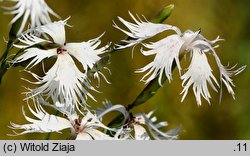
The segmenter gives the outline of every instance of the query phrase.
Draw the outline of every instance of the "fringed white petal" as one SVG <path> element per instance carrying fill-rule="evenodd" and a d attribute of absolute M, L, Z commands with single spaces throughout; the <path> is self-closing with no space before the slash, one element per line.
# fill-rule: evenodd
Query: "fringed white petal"
<path fill-rule="evenodd" d="M 84 103 L 88 96 L 89 97 L 93 99 L 95 98 L 86 90 L 87 88 L 93 90 L 95 90 L 90 84 L 86 75 L 80 72 L 78 68 L 76 66 L 72 58 L 67 54 L 60 54 L 62 55 L 58 55 L 56 62 L 50 70 L 49 68 L 49 70 L 44 77 L 39 77 L 35 74 L 31 73 L 37 80 L 38 81 L 33 83 L 36 84 L 40 84 L 41 86 L 37 88 L 33 89 L 29 92 L 30 94 L 29 98 L 36 96 L 40 94 L 48 99 L 50 98 L 54 101 L 52 102 L 55 103 L 59 102 L 63 104 L 69 105 L 73 105 L 80 104 L 80 102 Z"/>
<path fill-rule="evenodd" d="M 110 101 L 107 101 L 103 102 L 103 103 L 105 107 L 105 109 L 98 109 L 97 113 L 98 119 L 100 119 L 104 116 L 111 112 L 116 111 L 117 111 L 123 114 L 124 118 L 124 121 L 127 120 L 128 116 L 129 118 L 129 114 L 126 109 L 123 105 L 112 105 Z"/>
<path fill-rule="evenodd" d="M 131 16 L 135 23 L 131 23 L 125 20 L 120 17 L 118 17 L 119 21 L 125 25 L 129 31 L 124 30 L 121 28 L 115 23 L 114 22 L 114 27 L 118 29 L 127 35 L 131 38 L 133 39 L 129 40 L 123 40 L 124 44 L 125 45 L 117 45 L 117 49 L 122 49 L 133 46 L 143 41 L 144 40 L 154 36 L 164 31 L 169 30 L 173 30 L 177 32 L 179 34 L 181 33 L 179 29 L 179 28 L 170 25 L 162 24 L 157 24 L 147 21 L 147 20 L 144 16 L 142 17 L 146 20 L 145 21 L 141 20 L 137 15 L 137 18 L 129 12 L 130 16 Z"/>
<path fill-rule="evenodd" d="M 228 69 L 222 65 L 222 64 L 219 58 L 211 44 L 215 43 L 221 40 L 218 36 L 216 40 L 210 41 L 205 39 L 201 40 L 197 40 L 194 42 L 192 44 L 193 47 L 197 47 L 199 48 L 203 47 L 203 49 L 207 52 L 211 50 L 214 56 L 220 71 L 220 77 L 221 85 L 222 87 L 222 83 L 226 86 L 229 93 L 235 98 L 234 96 L 235 94 L 232 87 L 234 87 L 235 86 L 232 79 L 230 78 L 232 77 L 239 74 L 240 73 L 247 67 L 245 66 L 243 66 L 235 70 L 236 65 Z M 221 102 L 222 94 L 222 88 L 221 86 L 220 95 L 220 100 Z"/>
<path fill-rule="evenodd" d="M 181 68 L 179 58 L 179 52 L 184 42 L 178 35 L 171 35 L 157 42 L 149 44 L 145 44 L 145 47 L 150 49 L 152 50 L 146 51 L 142 51 L 142 53 L 146 56 L 152 55 L 156 54 L 154 61 L 150 63 L 144 67 L 136 71 L 137 72 L 139 73 L 148 71 L 148 73 L 140 80 L 146 83 L 148 83 L 154 79 L 159 75 L 159 84 L 162 85 L 162 77 L 164 73 L 170 82 L 172 79 L 172 66 L 175 61 L 176 63 L 180 73 Z"/>
<path fill-rule="evenodd" d="M 47 106 L 52 108 L 58 111 L 67 116 L 70 120 L 74 121 L 74 119 L 78 119 L 78 115 L 76 115 L 76 110 L 73 106 L 73 104 L 66 104 L 58 102 L 54 103 L 56 104 L 52 104 L 49 102 L 44 100 L 44 98 L 40 95 L 32 99 L 36 102 L 44 106 Z"/>
<path fill-rule="evenodd" d="M 53 40 L 53 42 L 62 46 L 64 45 L 66 41 L 65 38 L 65 26 L 67 23 L 67 19 L 63 21 L 62 20 L 60 21 L 55 22 L 46 24 L 46 25 L 41 26 L 36 28 L 37 31 L 41 33 L 48 34 Z"/>
<path fill-rule="evenodd" d="M 147 126 L 148 130 L 149 130 L 150 134 L 154 139 L 158 140 L 162 140 L 167 139 L 167 140 L 172 139 L 176 139 L 178 136 L 178 131 L 176 130 L 180 130 L 180 128 L 172 130 L 165 132 L 163 132 L 159 129 L 168 126 L 168 123 L 166 122 L 161 122 L 157 123 L 157 118 L 153 116 L 154 111 L 152 111 L 147 114 L 139 114 L 135 115 L 135 119 L 133 120 L 137 123 L 135 124 L 139 124 Z"/>
<path fill-rule="evenodd" d="M 107 45 L 98 49 L 96 48 L 101 44 L 101 40 L 100 39 L 102 35 L 100 37 L 90 40 L 86 42 L 76 43 L 69 43 L 63 48 L 67 49 L 68 53 L 76 58 L 82 65 L 86 73 L 88 69 L 88 68 L 92 69 L 95 63 L 101 59 L 100 55 L 104 53 L 109 46 L 110 45 Z"/>
<path fill-rule="evenodd" d="M 216 39 L 212 40 L 209 40 L 205 38 L 205 37 L 200 34 L 199 34 L 195 40 L 202 40 L 210 44 L 211 45 L 213 45 L 220 41 L 222 41 L 224 40 L 220 38 L 220 37 L 219 35 Z M 199 48 L 204 51 L 204 50 L 208 49 L 208 47 L 200 45 L 201 46 L 197 48 Z"/>
<path fill-rule="evenodd" d="M 193 48 L 192 56 L 192 60 L 187 72 L 180 78 L 183 80 L 182 84 L 184 88 L 181 94 L 183 94 L 182 101 L 184 100 L 188 92 L 190 86 L 193 85 L 193 91 L 195 95 L 198 106 L 202 105 L 201 104 L 201 94 L 210 104 L 210 99 L 211 97 L 208 88 L 207 83 L 211 86 L 213 90 L 217 91 L 216 87 L 214 83 L 219 87 L 219 85 L 216 79 L 212 73 L 212 70 L 208 62 L 206 55 L 201 51 L 197 48 Z"/>
<path fill-rule="evenodd" d="M 104 125 L 98 118 L 95 114 L 92 114 L 89 110 L 86 115 L 83 118 L 81 124 L 81 126 L 83 126 L 87 128 L 102 128 L 106 130 L 115 131 L 115 130 Z"/>
<path fill-rule="evenodd" d="M 13 24 L 14 23 L 23 16 L 23 20 L 20 28 L 18 32 L 19 35 L 23 30 L 27 21 L 29 16 L 30 16 L 31 22 L 31 27 L 34 28 L 34 27 L 49 23 L 51 20 L 49 16 L 49 14 L 51 14 L 59 18 L 59 16 L 48 6 L 44 0 L 17 0 L 14 2 L 17 2 L 15 6 L 11 7 L 4 7 L 4 8 L 9 11 L 6 13 L 10 14 L 14 14 L 16 16 L 12 19 L 11 24 Z"/>
<path fill-rule="evenodd" d="M 59 21 L 55 22 L 29 29 L 18 38 L 20 42 L 24 44 L 25 45 L 14 45 L 15 47 L 20 48 L 28 48 L 36 44 L 38 44 L 42 42 L 45 42 L 57 44 L 62 46 L 65 45 L 65 27 L 67 20 L 67 19 L 63 21 Z M 42 34 L 43 36 L 43 37 L 41 36 Z M 52 38 L 52 42 L 51 40 Z"/>
<path fill-rule="evenodd" d="M 47 58 L 49 58 L 58 54 L 56 54 L 56 49 L 42 50 L 43 49 L 34 48 L 30 48 L 26 50 L 23 52 L 25 53 L 18 57 L 17 58 L 14 62 L 17 63 L 23 62 L 28 60 L 31 59 L 32 59 L 26 67 L 27 68 L 31 68 L 35 66 L 42 61 Z"/>
<path fill-rule="evenodd" d="M 228 68 L 226 67 L 222 65 L 222 64 L 218 56 L 215 52 L 214 50 L 214 53 L 213 53 L 215 57 L 216 61 L 220 71 L 220 76 L 221 84 L 223 83 L 226 87 L 228 91 L 232 96 L 235 100 L 235 95 L 234 91 L 232 87 L 236 87 L 235 86 L 232 79 L 231 79 L 232 77 L 237 75 L 243 71 L 244 69 L 245 71 L 246 66 L 243 66 L 237 69 L 235 69 L 237 65 L 232 66 L 234 67 Z M 222 94 L 222 89 L 221 87 L 220 100 L 221 102 Z"/>
<path fill-rule="evenodd" d="M 219 37 L 221 36 L 219 36 L 215 39 L 214 40 L 210 40 L 206 39 L 203 35 L 200 34 L 201 31 L 194 32 L 190 30 L 186 30 L 188 31 L 185 31 L 183 35 L 183 39 L 187 40 L 186 41 L 184 45 L 186 45 L 186 49 L 192 50 L 193 47 L 195 47 L 203 51 L 204 52 L 208 52 L 212 50 L 215 50 L 213 49 L 219 47 L 219 45 L 213 45 L 220 41 L 222 41 L 224 40 Z"/>
<path fill-rule="evenodd" d="M 178 135 L 181 130 L 181 127 L 178 127 L 170 130 L 166 132 L 164 132 L 160 131 L 158 127 L 151 126 L 150 128 L 149 126 L 149 131 L 152 136 L 155 140 L 173 140 L 178 139 Z"/>
<path fill-rule="evenodd" d="M 97 79 L 97 87 L 99 88 L 100 87 L 101 77 L 103 78 L 106 83 L 111 84 L 111 83 L 102 72 L 98 70 L 99 71 L 95 71 L 94 75 L 94 79 Z M 106 67 L 102 68 L 105 69 L 107 69 L 108 71 L 110 70 Z M 110 75 L 110 72 L 109 73 Z"/>
<path fill-rule="evenodd" d="M 134 124 L 134 129 L 135 137 L 134 135 L 135 140 L 150 140 L 150 138 L 146 130 L 143 126 L 136 124 L 135 126 Z"/>
<path fill-rule="evenodd" d="M 19 124 L 17 124 L 11 123 L 11 124 L 10 128 L 24 130 L 24 131 L 20 133 L 16 133 L 14 130 L 15 135 L 20 135 L 28 133 L 32 133 L 36 132 L 43 133 L 54 132 L 58 132 L 64 129 L 71 128 L 71 124 L 69 120 L 53 115 L 48 114 L 39 104 L 35 104 L 35 109 L 32 109 L 28 104 L 28 107 L 30 111 L 37 119 L 34 119 L 27 116 L 23 109 L 23 114 L 26 120 L 32 124 L 17 125 Z"/>
<path fill-rule="evenodd" d="M 37 36 L 40 36 L 40 33 L 35 31 L 32 29 L 31 28 L 28 32 L 21 34 L 21 35 L 18 39 L 20 42 L 24 44 L 25 45 L 19 45 L 15 44 L 14 46 L 20 49 L 23 49 L 21 48 L 25 49 L 30 47 L 36 44 L 38 44 L 42 42 L 46 42 L 50 43 L 50 41 L 48 41 Z"/>
<path fill-rule="evenodd" d="M 104 133 L 107 130 L 114 132 L 117 131 L 106 126 L 98 119 L 97 115 L 94 114 L 89 111 L 87 111 L 87 112 L 82 119 L 80 125 L 80 131 L 76 138 L 78 140 L 110 140 L 119 139 L 110 136 Z M 103 129 L 104 132 L 99 131 L 101 130 L 96 130 L 100 128 Z"/>

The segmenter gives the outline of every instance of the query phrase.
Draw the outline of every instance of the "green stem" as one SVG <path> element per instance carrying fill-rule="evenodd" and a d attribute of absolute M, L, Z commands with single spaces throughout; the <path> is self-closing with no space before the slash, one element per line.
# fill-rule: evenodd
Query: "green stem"
<path fill-rule="evenodd" d="M 159 76 L 158 75 L 155 79 L 150 82 L 136 98 L 132 103 L 128 105 L 126 109 L 127 109 L 128 112 L 134 108 L 145 103 L 147 101 L 152 97 L 154 96 L 157 91 L 161 86 L 159 85 L 158 80 Z M 118 127 L 122 125 L 122 123 L 120 123 L 124 120 L 124 116 L 123 115 L 119 115 L 110 122 L 108 126 L 113 127 Z M 166 75 L 163 74 L 162 79 L 162 83 L 164 83 L 167 79 Z M 176 66 L 176 62 L 173 62 L 172 68 L 172 72 L 174 70 Z"/>
<path fill-rule="evenodd" d="M 0 84 L 1 84 L 3 76 L 4 76 L 7 71 L 8 67 L 8 66 L 6 62 L 6 60 L 8 56 L 9 52 L 13 47 L 13 42 L 8 42 L 7 47 L 4 53 L 0 59 Z"/>
<path fill-rule="evenodd" d="M 0 85 L 2 80 L 2 79 L 5 74 L 7 71 L 9 66 L 8 65 L 6 62 L 6 60 L 8 56 L 10 51 L 13 47 L 13 45 L 17 38 L 19 29 L 20 29 L 23 19 L 23 16 L 22 16 L 14 23 L 13 23 L 9 33 L 9 40 L 7 46 L 7 47 L 4 53 L 0 59 Z"/>
<path fill-rule="evenodd" d="M 160 86 L 158 81 L 159 77 L 158 75 L 156 78 L 151 81 L 150 82 L 136 98 L 132 103 L 127 106 L 127 110 L 129 111 L 135 107 L 140 105 L 144 103 L 150 99 L 150 98 L 154 96 L 157 91 L 161 86 Z M 162 85 L 167 79 L 167 78 L 165 74 L 163 74 L 162 77 Z M 176 62 L 173 62 L 172 67 L 172 71 L 174 70 L 176 66 Z"/>

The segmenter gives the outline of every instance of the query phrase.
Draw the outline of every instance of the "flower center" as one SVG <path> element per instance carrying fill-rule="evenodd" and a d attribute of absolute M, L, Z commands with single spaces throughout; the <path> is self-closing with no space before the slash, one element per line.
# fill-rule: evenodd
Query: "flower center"
<path fill-rule="evenodd" d="M 62 54 L 68 50 L 61 48 L 57 48 L 57 54 L 59 54 L 57 55 Z"/>
<path fill-rule="evenodd" d="M 75 133 L 78 134 L 80 133 L 82 129 L 81 124 L 81 119 L 75 119 L 74 122 L 73 126 L 75 130 Z"/>
<path fill-rule="evenodd" d="M 87 123 L 91 122 L 93 119 L 91 118 L 86 121 L 88 122 L 84 124 L 80 123 L 82 122 L 82 119 L 75 119 L 72 124 L 76 135 L 77 135 L 82 132 L 83 132 L 86 127 Z"/>
<path fill-rule="evenodd" d="M 131 113 L 130 116 L 128 120 L 126 121 L 129 127 L 132 127 L 137 124 L 140 124 L 139 120 L 142 118 L 138 118 L 134 117 Z"/>

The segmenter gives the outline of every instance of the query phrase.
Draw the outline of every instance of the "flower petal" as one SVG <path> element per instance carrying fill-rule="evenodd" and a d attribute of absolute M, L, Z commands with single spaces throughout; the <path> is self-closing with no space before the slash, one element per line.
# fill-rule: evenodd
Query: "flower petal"
<path fill-rule="evenodd" d="M 23 114 L 26 120 L 30 122 L 31 124 L 18 125 L 18 124 L 11 123 L 11 124 L 10 128 L 15 129 L 20 129 L 24 130 L 24 131 L 20 133 L 16 133 L 16 135 L 20 135 L 28 133 L 39 132 L 41 133 L 56 132 L 60 131 L 64 129 L 71 128 L 71 124 L 69 120 L 53 115 L 48 114 L 39 104 L 35 104 L 35 110 L 33 110 L 28 104 L 28 107 L 31 113 L 38 118 L 38 120 L 36 119 L 29 118 L 28 115 L 27 117 L 23 108 Z"/>
<path fill-rule="evenodd" d="M 228 91 L 232 96 L 235 100 L 235 95 L 234 91 L 232 87 L 236 87 L 235 86 L 232 79 L 231 79 L 232 77 L 237 75 L 243 71 L 245 70 L 246 66 L 243 66 L 237 69 L 235 69 L 237 65 L 234 66 L 230 68 L 228 68 L 222 65 L 222 64 L 218 56 L 215 52 L 214 50 L 214 53 L 213 53 L 215 57 L 216 61 L 220 71 L 220 76 L 221 84 L 223 83 L 226 87 Z M 222 94 L 222 89 L 221 87 L 220 100 L 221 102 Z"/>
<path fill-rule="evenodd" d="M 182 85 L 183 85 L 184 88 L 181 94 L 183 94 L 182 101 L 184 100 L 188 92 L 189 87 L 192 85 L 193 85 L 193 91 L 195 95 L 198 106 L 202 105 L 201 104 L 201 94 L 210 104 L 210 100 L 209 99 L 211 98 L 207 85 L 207 83 L 211 86 L 213 90 L 217 91 L 217 90 L 212 81 L 213 80 L 215 84 L 219 87 L 219 85 L 216 79 L 212 73 L 212 70 L 208 62 L 206 55 L 198 48 L 193 48 L 192 56 L 192 60 L 188 70 L 181 78 L 183 81 Z"/>
<path fill-rule="evenodd" d="M 62 45 L 64 45 L 66 41 L 65 36 L 65 27 L 67 20 L 67 19 L 63 21 L 52 22 L 54 23 L 49 23 L 47 24 L 36 28 L 36 30 L 42 33 L 48 34 L 48 35 L 53 39 L 54 43 Z"/>
<path fill-rule="evenodd" d="M 99 120 L 97 116 L 89 111 L 88 110 L 86 114 L 83 118 L 81 122 L 81 125 L 85 126 L 83 127 L 92 128 L 90 127 L 95 128 L 102 128 L 106 130 L 115 131 L 115 130 L 110 128 L 106 126 Z"/>
<path fill-rule="evenodd" d="M 31 59 L 32 59 L 29 63 L 25 68 L 31 68 L 35 66 L 42 61 L 47 58 L 49 58 L 56 55 L 56 49 L 42 50 L 43 49 L 34 48 L 30 48 L 24 51 L 25 53 L 17 58 L 14 62 L 17 63 L 23 62 L 28 60 Z"/>
<path fill-rule="evenodd" d="M 118 44 L 117 49 L 122 49 L 133 46 L 143 41 L 144 40 L 154 36 L 164 31 L 169 30 L 173 30 L 177 32 L 179 34 L 181 33 L 179 29 L 179 28 L 170 25 L 162 24 L 157 24 L 147 21 L 147 19 L 143 16 L 146 22 L 142 21 L 137 15 L 138 19 L 136 19 L 129 11 L 130 16 L 131 16 L 135 23 L 131 23 L 125 20 L 120 17 L 118 17 L 119 21 L 125 25 L 128 29 L 129 31 L 124 30 L 114 23 L 114 27 L 118 29 L 133 39 L 131 40 L 123 40 L 123 42 L 127 45 L 119 45 Z"/>
<path fill-rule="evenodd" d="M 143 126 L 139 125 L 135 124 L 137 125 L 134 125 L 135 140 L 150 140 L 150 138 L 147 132 Z"/>
<path fill-rule="evenodd" d="M 20 49 L 26 49 L 35 45 L 43 42 L 47 42 L 50 43 L 50 41 L 48 41 L 37 36 L 40 36 L 40 33 L 35 31 L 36 30 L 31 29 L 29 30 L 28 31 L 28 32 L 21 34 L 21 36 L 17 39 L 22 43 L 26 45 L 19 45 L 15 44 L 14 46 Z"/>
<path fill-rule="evenodd" d="M 97 112 L 98 118 L 99 119 L 100 119 L 107 114 L 114 111 L 117 111 L 123 114 L 124 118 L 124 121 L 126 121 L 129 116 L 129 114 L 126 109 L 123 105 L 111 105 L 113 104 L 109 101 L 105 101 L 107 102 L 103 102 L 103 103 L 105 107 L 105 109 L 99 109 L 98 114 Z"/>
<path fill-rule="evenodd" d="M 67 49 L 68 53 L 76 58 L 82 65 L 85 71 L 89 70 L 88 69 L 88 68 L 92 69 L 95 63 L 101 59 L 100 54 L 103 54 L 108 47 L 110 45 L 107 45 L 101 48 L 97 49 L 97 48 L 101 43 L 100 38 L 101 36 L 95 39 L 85 42 L 77 43 L 70 43 L 66 44 L 65 49 Z"/>
<path fill-rule="evenodd" d="M 226 86 L 229 93 L 235 98 L 234 95 L 235 94 L 232 88 L 233 85 L 234 87 L 233 80 L 232 81 L 231 77 L 237 75 L 243 71 L 246 67 L 247 66 L 243 66 L 235 70 L 236 65 L 231 68 L 227 69 L 227 68 L 223 66 L 219 58 L 211 44 L 216 43 L 216 42 L 222 40 L 218 37 L 217 39 L 213 41 L 209 41 L 205 39 L 201 40 L 197 40 L 194 42 L 192 44 L 193 47 L 197 47 L 200 48 L 201 46 L 203 47 L 205 52 L 212 51 L 212 52 L 214 56 L 220 71 L 220 76 L 221 86 L 222 86 L 222 83 Z M 221 87 L 220 94 L 220 100 L 221 102 L 222 94 L 222 88 L 223 87 Z M 208 49 L 205 49 L 206 48 Z"/>
<path fill-rule="evenodd" d="M 145 44 L 145 47 L 150 49 L 152 50 L 146 51 L 142 51 L 142 52 L 145 56 L 152 55 L 156 54 L 154 61 L 145 66 L 145 67 L 138 70 L 135 72 L 139 73 L 148 71 L 148 73 L 140 80 L 146 82 L 144 83 L 148 83 L 154 79 L 159 75 L 159 84 L 162 85 L 161 78 L 162 80 L 162 75 L 165 73 L 169 81 L 173 80 L 172 79 L 172 66 L 174 61 L 175 61 L 180 73 L 181 68 L 179 58 L 179 52 L 184 42 L 178 35 L 171 35 L 157 42 L 149 44 Z M 148 77 L 150 74 L 151 76 L 146 79 L 147 75 Z"/>
<path fill-rule="evenodd" d="M 135 117 L 134 121 L 137 123 L 134 125 L 143 125 L 147 126 L 148 129 L 150 134 L 153 138 L 157 140 L 170 139 L 176 139 L 177 137 L 177 133 L 180 131 L 177 131 L 177 129 L 172 130 L 165 132 L 163 132 L 159 129 L 168 126 L 168 124 L 167 122 L 163 122 L 155 123 L 157 122 L 157 118 L 153 116 L 154 111 L 152 111 L 147 114 L 138 114 L 133 117 Z M 177 128 L 179 129 L 181 128 Z M 176 133 L 174 133 L 175 131 Z"/>
<path fill-rule="evenodd" d="M 29 93 L 32 94 L 27 98 L 30 98 L 36 96 L 40 94 L 48 99 L 51 98 L 53 101 L 53 103 L 57 103 L 57 102 L 68 105 L 72 105 L 74 106 L 80 103 L 79 98 L 84 104 L 87 97 L 89 97 L 93 99 L 95 98 L 85 89 L 87 88 L 93 90 L 95 90 L 90 84 L 87 78 L 87 76 L 79 71 L 70 55 L 66 54 L 61 54 L 63 55 L 58 55 L 56 63 L 53 66 L 46 74 L 44 77 L 40 78 L 36 75 L 32 73 L 32 74 L 37 80 L 38 81 L 33 83 L 35 84 L 39 84 L 43 85 L 39 87 L 31 90 Z M 72 109 L 74 108 L 73 106 Z"/>

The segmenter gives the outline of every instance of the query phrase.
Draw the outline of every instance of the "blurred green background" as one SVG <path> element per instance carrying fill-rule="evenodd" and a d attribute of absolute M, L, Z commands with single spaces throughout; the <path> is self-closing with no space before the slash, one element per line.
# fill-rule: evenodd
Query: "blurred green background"
<path fill-rule="evenodd" d="M 82 41 L 86 41 L 96 37 L 105 31 L 106 33 L 102 39 L 104 44 L 110 41 L 117 43 L 126 36 L 112 27 L 112 19 L 119 23 L 116 16 L 121 16 L 127 20 L 131 20 L 128 15 L 128 10 L 139 15 L 143 14 L 149 19 L 155 15 L 164 7 L 169 4 L 174 4 L 175 8 L 173 13 L 166 23 L 178 26 L 183 31 L 190 29 L 195 31 L 201 28 L 202 34 L 209 39 L 214 39 L 219 35 L 226 40 L 220 44 L 220 48 L 216 50 L 222 61 L 226 66 L 229 61 L 232 64 L 246 65 L 250 66 L 250 0 L 244 0 L 237 1 L 233 0 L 138 0 L 60 0 L 46 0 L 50 7 L 64 19 L 71 16 L 68 22 L 74 28 L 67 28 L 67 42 Z M 143 112 L 147 113 L 153 109 L 157 110 L 155 114 L 160 120 L 165 120 L 169 122 L 169 128 L 173 128 L 181 124 L 184 130 L 180 133 L 180 139 L 250 139 L 250 73 L 248 67 L 244 72 L 234 78 L 236 98 L 234 101 L 224 88 L 222 103 L 219 103 L 219 94 L 212 92 L 211 106 L 203 100 L 201 108 L 197 106 L 193 93 L 189 92 L 188 96 L 183 103 L 180 102 L 181 98 L 180 93 L 182 91 L 181 82 L 176 70 L 174 73 L 174 80 L 170 85 L 167 81 L 153 98 L 143 105 L 133 110 L 134 113 Z M 99 103 L 88 100 L 93 107 L 101 106 L 101 102 L 106 99 L 110 100 L 115 104 L 130 104 L 145 86 L 142 82 L 139 81 L 143 74 L 134 74 L 135 70 L 147 64 L 153 58 L 146 58 L 142 56 L 137 46 L 134 54 L 134 58 L 131 60 L 131 49 L 121 51 L 113 56 L 109 68 L 112 72 L 111 77 L 106 73 L 107 77 L 113 84 L 108 86 L 103 80 L 99 89 L 104 93 L 98 94 L 94 94 Z M 26 103 L 22 100 L 24 97 L 21 93 L 26 90 L 21 86 L 28 85 L 20 79 L 22 77 L 29 78 L 30 76 L 20 71 L 22 67 L 10 69 L 6 74 L 0 87 L 0 139 L 43 139 L 47 134 L 31 134 L 15 137 L 6 136 L 12 131 L 7 127 L 10 121 L 17 123 L 26 123 L 20 109 Z M 3 14 L 4 10 L 2 8 L 0 16 L 0 36 L 4 38 L 8 38 L 8 32 L 10 28 L 9 22 L 13 16 Z M 52 134 L 52 139 L 66 139 L 68 136 L 61 134 Z M 6 45 L 3 38 L 0 43 L 0 53 L 2 54 Z M 215 72 L 218 78 L 218 72 L 215 65 L 213 65 Z"/>

